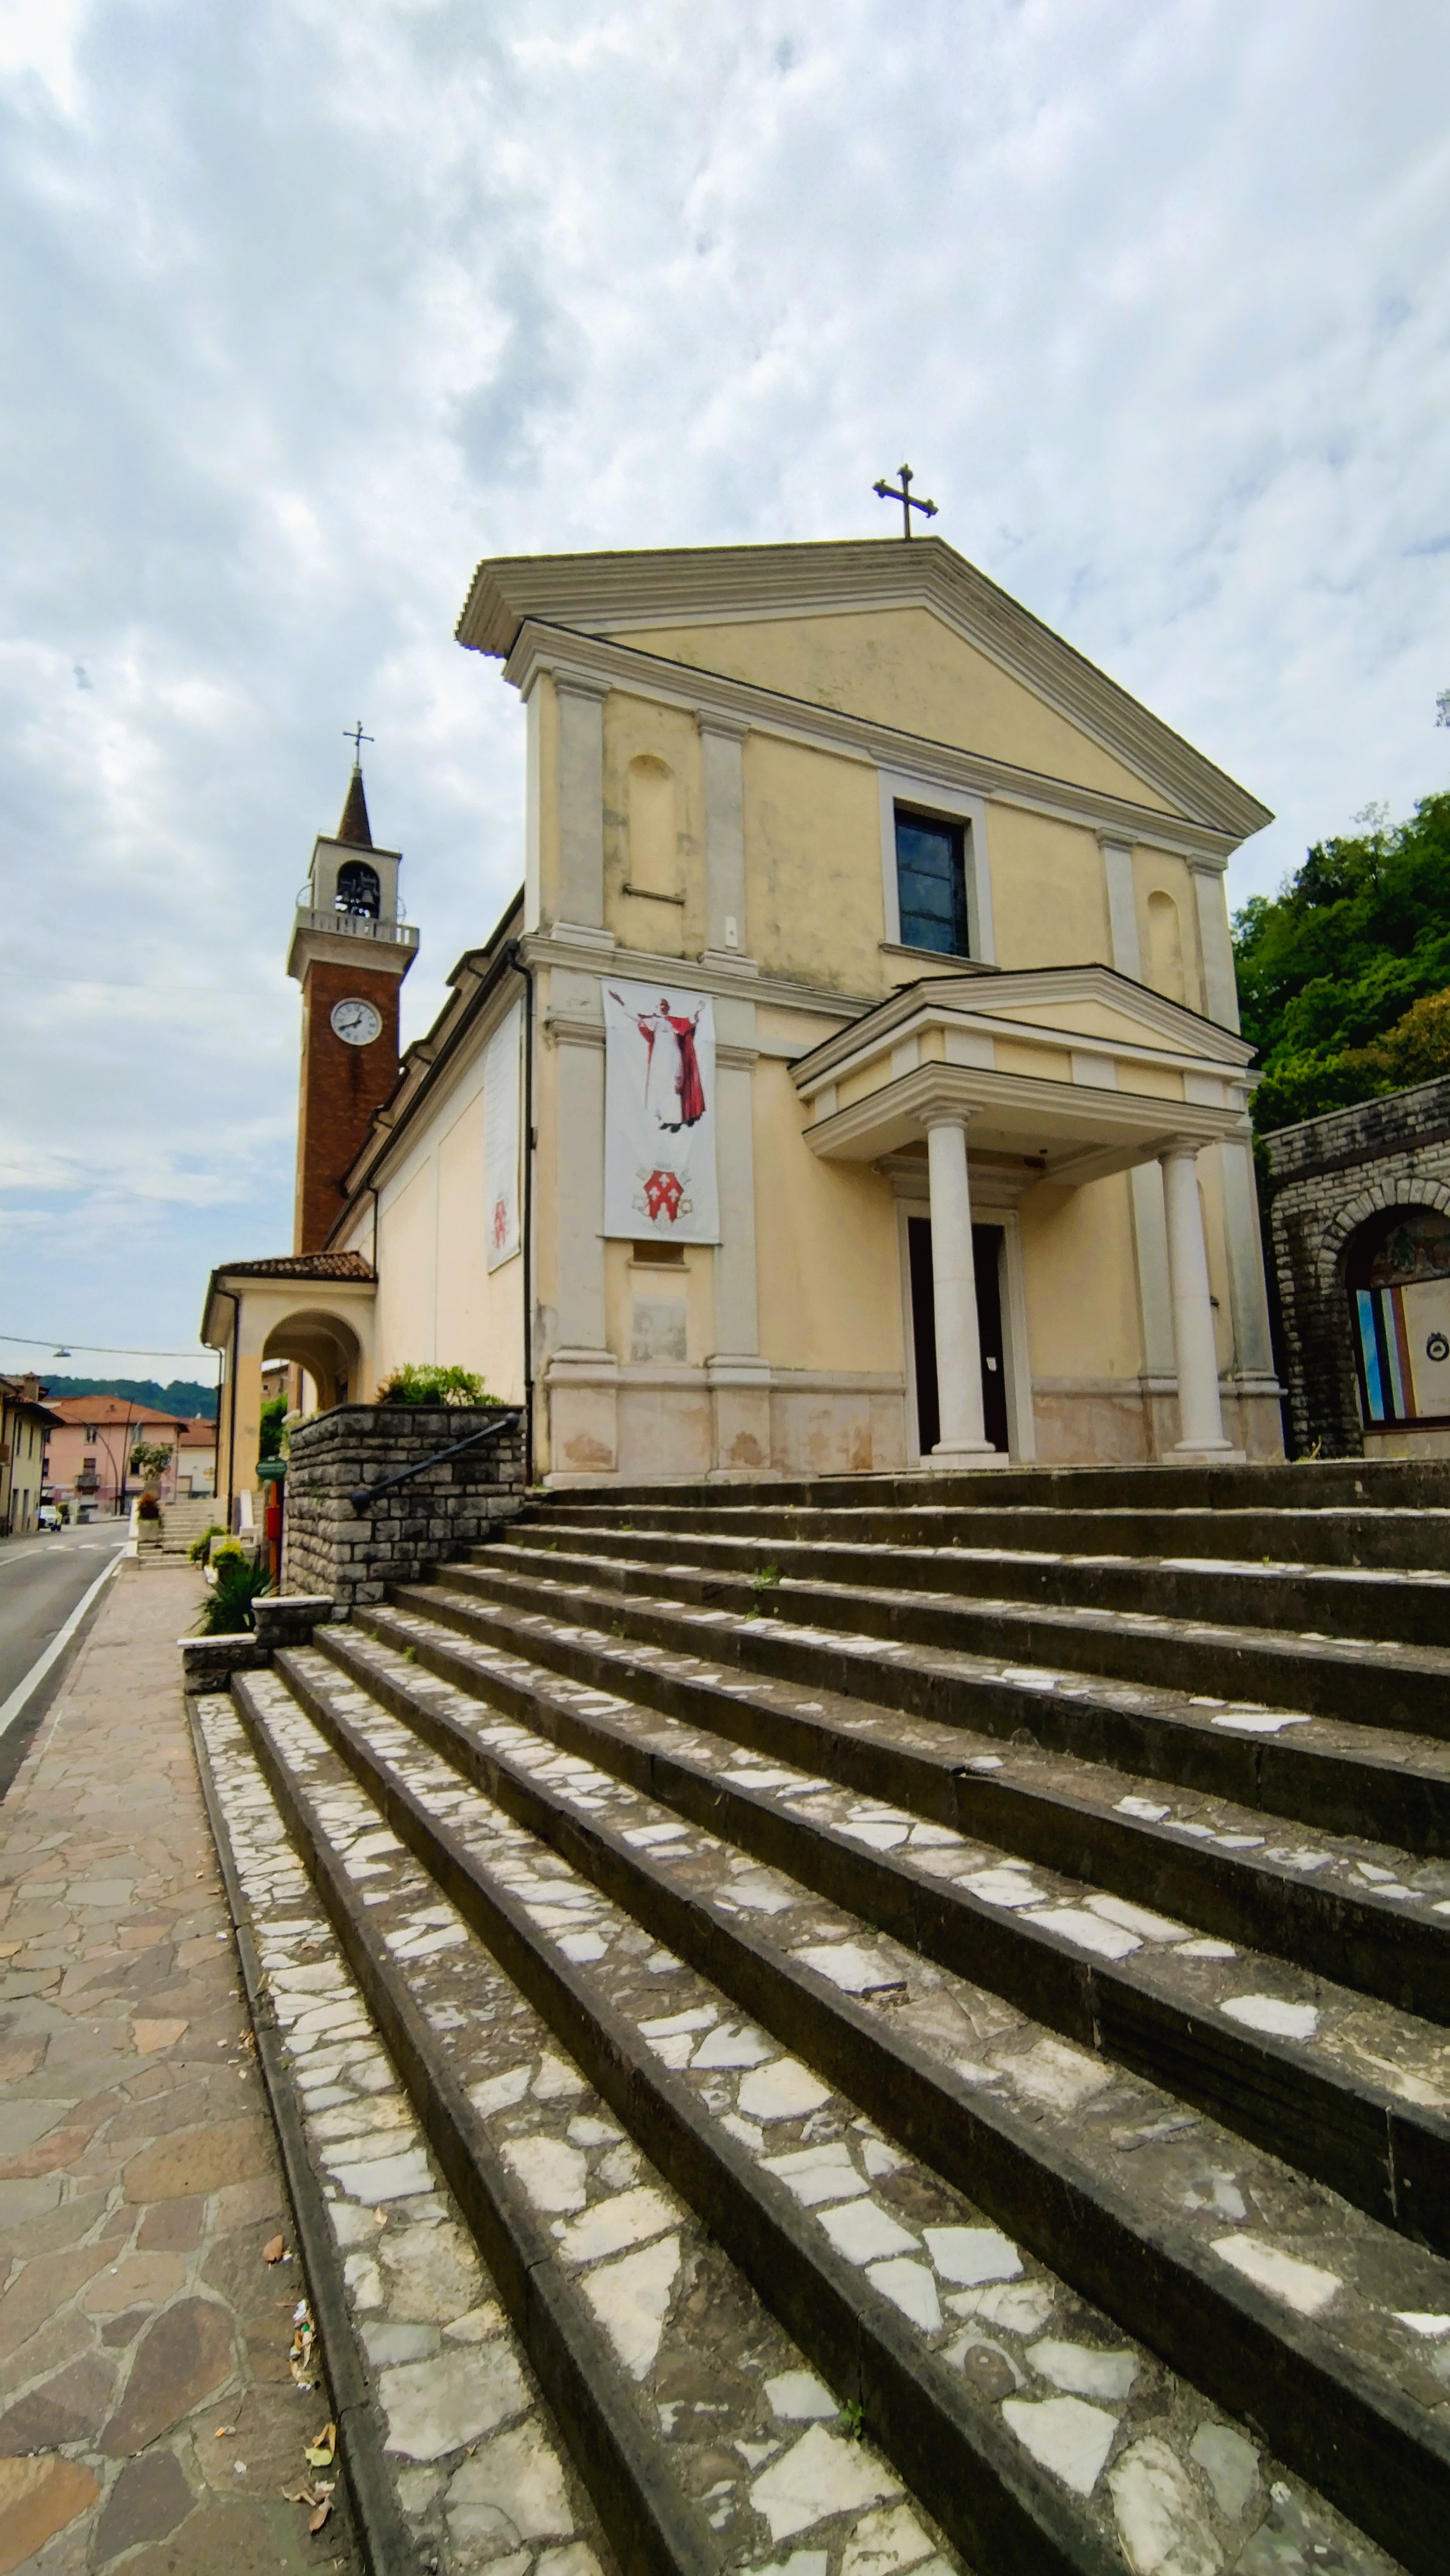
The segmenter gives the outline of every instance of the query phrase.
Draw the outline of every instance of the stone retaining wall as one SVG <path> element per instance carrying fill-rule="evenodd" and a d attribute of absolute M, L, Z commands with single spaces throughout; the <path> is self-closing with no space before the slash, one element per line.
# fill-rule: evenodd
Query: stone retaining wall
<path fill-rule="evenodd" d="M 356 1405 L 334 1408 L 292 1433 L 285 1499 L 283 1593 L 326 1594 L 345 1612 L 355 1603 L 381 1599 L 387 1584 L 420 1580 L 431 1568 L 484 1539 L 490 1527 L 520 1509 L 524 1490 L 523 1418 L 488 1442 L 423 1472 L 382 1497 L 360 1516 L 352 1507 L 351 1494 L 464 1439 L 496 1418 L 497 1408 L 423 1408 Z"/>
<path fill-rule="evenodd" d="M 1314 1451 L 1326 1457 L 1358 1456 L 1365 1450 L 1345 1274 L 1345 1253 L 1356 1229 L 1378 1211 L 1397 1205 L 1450 1208 L 1450 1078 L 1442 1078 L 1279 1131 L 1267 1138 L 1269 1221 L 1295 1455 Z M 1410 1429 L 1395 1436 L 1401 1455 L 1429 1446 L 1439 1435 Z"/>

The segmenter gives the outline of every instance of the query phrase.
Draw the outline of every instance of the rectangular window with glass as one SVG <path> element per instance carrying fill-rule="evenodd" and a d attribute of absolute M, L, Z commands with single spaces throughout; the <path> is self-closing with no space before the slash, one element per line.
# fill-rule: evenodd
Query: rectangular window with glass
<path fill-rule="evenodd" d="M 962 957 L 970 955 L 966 870 L 966 828 L 961 821 L 896 806 L 895 833 L 900 942 L 904 945 Z"/>

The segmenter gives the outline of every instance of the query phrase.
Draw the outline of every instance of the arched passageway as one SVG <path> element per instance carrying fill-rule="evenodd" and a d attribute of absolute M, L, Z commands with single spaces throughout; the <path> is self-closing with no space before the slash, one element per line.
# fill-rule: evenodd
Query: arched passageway
<path fill-rule="evenodd" d="M 272 1326 L 263 1347 L 263 1362 L 281 1360 L 296 1363 L 313 1383 L 317 1410 L 327 1410 L 357 1397 L 361 1389 L 361 1348 L 357 1335 L 343 1318 L 318 1309 L 305 1309 L 287 1316 Z"/>

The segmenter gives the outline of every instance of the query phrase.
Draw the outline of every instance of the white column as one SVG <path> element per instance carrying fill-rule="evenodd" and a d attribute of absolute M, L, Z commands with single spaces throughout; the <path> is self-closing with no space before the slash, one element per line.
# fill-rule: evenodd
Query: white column
<path fill-rule="evenodd" d="M 1197 1147 L 1187 1143 L 1173 1146 L 1161 1155 L 1174 1341 L 1179 1393 L 1180 1433 L 1175 1455 L 1231 1455 L 1222 1425 L 1212 1304 L 1196 1169 Z"/>
<path fill-rule="evenodd" d="M 985 1439 L 965 1119 L 959 1116 L 929 1120 L 927 1132 L 940 1441 L 932 1453 L 933 1467 L 976 1466 L 999 1456 Z"/>
<path fill-rule="evenodd" d="M 735 964 L 748 951 L 743 813 L 743 746 L 748 724 L 731 716 L 701 710 L 697 717 L 701 737 L 704 795 L 706 906 L 706 956 Z"/>

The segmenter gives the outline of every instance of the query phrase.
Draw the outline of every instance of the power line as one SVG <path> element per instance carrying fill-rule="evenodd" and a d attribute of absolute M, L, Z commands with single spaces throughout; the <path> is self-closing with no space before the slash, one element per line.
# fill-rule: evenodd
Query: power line
<path fill-rule="evenodd" d="M 0 1331 L 0 1342 L 21 1344 L 29 1347 L 48 1348 L 58 1356 L 73 1356 L 77 1351 L 89 1355 L 136 1356 L 185 1360 L 212 1358 L 220 1359 L 220 1355 L 203 1349 L 145 1349 L 132 1346 L 96 1346 L 73 1343 L 61 1336 L 58 1344 L 56 1336 L 30 1337 Z"/>

